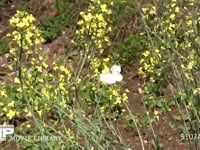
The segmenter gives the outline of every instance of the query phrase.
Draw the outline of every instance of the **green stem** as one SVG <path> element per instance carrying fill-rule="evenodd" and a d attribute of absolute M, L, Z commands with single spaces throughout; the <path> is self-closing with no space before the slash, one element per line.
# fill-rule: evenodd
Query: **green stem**
<path fill-rule="evenodd" d="M 38 121 L 35 115 L 34 114 L 33 109 L 31 107 L 30 103 L 26 94 L 25 93 L 23 81 L 22 68 L 21 63 L 22 65 L 22 61 L 23 47 L 23 35 L 21 32 L 20 47 L 18 55 L 19 56 L 17 62 L 17 66 L 18 76 L 20 83 L 20 87 L 22 91 L 22 98 L 24 101 L 25 99 L 28 107 L 28 108 L 31 112 L 35 125 L 39 130 L 42 135 L 43 137 L 44 135 L 44 134 L 40 127 L 38 123 Z M 50 145 L 47 142 L 48 147 L 51 149 Z"/>
<path fill-rule="evenodd" d="M 142 150 L 144 150 L 144 145 L 141 134 L 140 135 L 140 131 L 134 116 L 126 103 L 125 104 L 125 105 L 133 121 L 136 128 L 137 132 L 139 136 L 140 141 L 142 148 Z"/>

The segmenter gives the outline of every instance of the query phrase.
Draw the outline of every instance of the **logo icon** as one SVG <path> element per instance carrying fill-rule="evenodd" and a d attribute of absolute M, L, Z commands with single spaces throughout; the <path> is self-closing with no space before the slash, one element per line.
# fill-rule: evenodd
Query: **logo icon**
<path fill-rule="evenodd" d="M 13 134 L 14 132 L 14 125 L 0 125 L 0 141 L 6 141 L 6 135 Z"/>

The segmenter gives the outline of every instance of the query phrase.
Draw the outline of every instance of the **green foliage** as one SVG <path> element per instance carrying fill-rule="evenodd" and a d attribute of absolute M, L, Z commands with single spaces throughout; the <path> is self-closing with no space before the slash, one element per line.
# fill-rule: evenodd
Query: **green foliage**
<path fill-rule="evenodd" d="M 187 134 L 198 132 L 200 123 L 199 114 L 199 92 L 200 81 L 198 77 L 199 73 L 199 37 L 198 32 L 200 16 L 199 9 L 199 3 L 195 1 L 186 1 L 179 3 L 180 1 L 172 0 L 166 1 L 164 5 L 159 3 L 148 3 L 142 6 L 141 16 L 146 33 L 142 33 L 148 38 L 148 46 L 145 51 L 144 51 L 140 60 L 140 65 L 139 72 L 144 78 L 146 82 L 144 85 L 145 102 L 148 102 L 148 106 L 158 107 L 158 102 L 161 97 L 159 93 L 163 88 L 163 93 L 169 94 L 169 91 L 165 91 L 164 87 L 162 83 L 164 81 L 170 85 L 173 83 L 174 86 L 170 88 L 172 97 L 171 99 L 173 102 L 174 100 L 180 114 L 175 116 L 176 120 L 181 120 L 183 123 L 181 129 Z M 168 105 L 161 105 L 161 109 Z"/>
<path fill-rule="evenodd" d="M 40 29 L 41 29 L 43 33 L 43 36 L 46 40 L 46 42 L 50 42 L 63 32 L 67 26 L 68 27 L 72 22 L 72 17 L 74 17 L 75 16 L 71 16 L 71 12 L 69 11 L 73 11 L 73 4 L 66 2 L 62 0 L 60 1 L 56 1 L 56 2 L 54 10 L 58 12 L 58 14 L 49 18 L 40 18 Z M 65 7 L 68 6 L 68 8 Z"/>
<path fill-rule="evenodd" d="M 72 149 L 82 149 L 83 145 L 89 149 L 96 147 L 103 150 L 112 147 L 111 140 L 108 136 L 107 129 L 110 125 L 107 120 L 115 119 L 124 112 L 124 103 L 126 103 L 128 98 L 127 95 L 128 90 L 124 91 L 121 90 L 121 84 L 110 85 L 99 82 L 99 77 L 100 73 L 108 68 L 109 62 L 108 58 L 98 59 L 99 54 L 102 54 L 104 49 L 110 44 L 109 37 L 106 33 L 111 32 L 109 16 L 112 12 L 107 3 L 95 2 L 91 1 L 88 11 L 80 12 L 81 18 L 78 22 L 79 28 L 77 31 L 77 46 L 84 46 L 84 50 L 80 51 L 80 56 L 77 68 L 72 68 L 73 63 L 66 64 L 68 56 L 62 58 L 62 60 L 56 59 L 52 61 L 50 66 L 45 55 L 43 54 L 41 45 L 44 41 L 41 30 L 35 24 L 35 19 L 32 14 L 25 11 L 17 11 L 9 21 L 12 28 L 12 32 L 6 35 L 10 38 L 9 47 L 11 56 L 13 61 L 16 66 L 9 66 L 10 70 L 17 72 L 14 81 L 9 85 L 1 85 L 0 99 L 3 99 L 0 104 L 2 124 L 7 124 L 19 117 L 23 116 L 26 120 L 17 126 L 15 132 L 21 135 L 41 136 L 46 135 L 51 136 L 60 135 L 63 139 L 59 141 L 48 141 L 44 143 L 33 140 L 29 142 L 22 140 L 17 143 L 18 147 L 26 149 L 55 149 L 55 145 L 57 149 L 69 148 Z M 61 18 L 55 18 L 63 22 L 53 22 L 51 28 L 56 27 L 55 24 L 64 26 L 58 30 L 64 30 L 65 26 L 62 23 L 67 23 L 63 15 Z M 116 135 L 115 140 L 127 147 L 120 139 L 119 134 L 112 129 L 111 131 Z M 88 74 L 84 74 L 83 69 L 88 69 Z M 80 143 L 80 139 L 85 139 L 84 144 Z M 88 68 L 86 66 L 89 61 L 90 63 Z M 103 25 L 107 25 L 108 29 Z M 51 67 L 51 71 L 47 70 Z"/>
<path fill-rule="evenodd" d="M 93 1 L 89 6 L 87 11 L 83 12 L 79 12 L 81 17 L 77 23 L 79 27 L 76 32 L 78 46 L 82 48 L 81 54 L 80 65 L 79 71 L 77 71 L 77 76 L 78 80 L 82 81 L 83 75 L 89 79 L 87 85 L 81 87 L 82 95 L 84 95 L 83 99 L 93 107 L 93 109 L 95 105 L 98 109 L 98 113 L 101 113 L 104 117 L 109 118 L 115 117 L 122 113 L 123 103 L 127 101 L 127 96 L 125 91 L 121 96 L 120 91 L 120 86 L 114 85 L 110 86 L 99 83 L 99 77 L 101 72 L 105 72 L 109 70 L 110 62 L 110 58 L 104 58 L 100 59 L 99 56 L 103 54 L 104 51 L 111 43 L 108 36 L 112 29 L 110 25 L 111 23 L 110 17 L 112 13 L 111 6 L 113 5 L 112 1 L 108 2 L 109 1 L 103 2 Z M 88 69 L 89 74 L 87 75 L 83 74 L 80 70 L 82 70 L 84 65 L 89 62 L 90 65 Z"/>
<path fill-rule="evenodd" d="M 0 54 L 1 54 L 5 53 L 9 51 L 9 45 L 7 41 L 7 40 L 0 39 Z"/>
<path fill-rule="evenodd" d="M 43 34 L 43 36 L 46 40 L 46 42 L 49 42 L 56 38 L 57 36 L 61 34 L 64 29 L 70 25 L 70 17 L 68 13 L 64 14 L 62 14 L 55 16 L 53 16 L 53 17 L 49 19 L 41 18 L 40 21 L 40 28 Z"/>
<path fill-rule="evenodd" d="M 87 4 L 86 2 L 82 1 L 82 0 L 78 2 L 67 0 L 57 0 L 55 3 L 54 8 L 54 12 L 55 10 L 58 14 L 55 15 L 50 17 L 51 18 L 44 18 L 42 17 L 38 20 L 40 20 L 40 24 L 39 26 L 43 33 L 43 36 L 46 40 L 46 42 L 50 42 L 63 32 L 67 27 L 71 26 L 76 23 L 78 15 L 78 11 L 76 9 L 81 6 Z"/>
<path fill-rule="evenodd" d="M 111 56 L 113 60 L 115 63 L 124 64 L 132 64 L 137 62 L 145 46 L 144 40 L 145 42 L 145 37 L 135 34 L 131 34 L 121 43 L 117 44 L 114 49 L 114 51 L 111 51 Z"/>
<path fill-rule="evenodd" d="M 120 1 L 122 0 L 117 0 L 114 2 L 113 9 L 113 27 L 115 32 L 113 33 L 117 33 L 120 29 L 122 26 L 123 28 L 125 24 L 123 23 L 129 23 L 125 20 L 132 19 L 133 19 L 132 17 L 136 15 L 137 13 L 136 4 L 135 0 L 126 0 Z M 127 29 L 127 25 L 125 28 Z M 134 20 L 130 20 L 132 21 Z"/>

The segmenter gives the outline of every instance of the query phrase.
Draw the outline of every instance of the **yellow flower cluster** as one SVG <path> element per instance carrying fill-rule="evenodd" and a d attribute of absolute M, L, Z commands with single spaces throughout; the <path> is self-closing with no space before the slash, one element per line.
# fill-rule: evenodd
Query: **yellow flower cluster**
<path fill-rule="evenodd" d="M 98 92 L 103 94 L 104 99 L 102 99 L 100 100 L 101 106 L 100 108 L 102 113 L 104 113 L 104 115 L 109 114 L 109 112 L 113 111 L 117 114 L 121 114 L 119 113 L 120 109 L 122 109 L 121 111 L 125 111 L 122 108 L 122 104 L 123 102 L 127 102 L 128 98 L 127 93 L 129 92 L 128 89 L 123 93 L 121 95 L 120 85 L 117 85 L 109 86 L 105 84 L 104 84 L 103 88 L 98 90 L 98 85 L 94 85 L 96 84 L 92 85 L 92 89 L 95 93 L 99 93 Z M 109 66 L 109 62 L 110 60 L 109 58 L 105 58 L 101 60 L 97 58 L 95 58 L 91 60 L 91 69 L 93 72 L 93 77 L 97 79 L 98 76 L 99 78 L 100 73 L 105 72 L 109 72 L 110 70 L 108 66 Z M 105 93 L 102 93 L 101 90 L 105 90 Z M 114 110 L 117 108 L 115 107 L 119 107 L 119 110 Z M 98 82 L 97 80 L 96 82 Z"/>
<path fill-rule="evenodd" d="M 7 118 L 12 119 L 14 116 L 19 114 L 20 113 L 16 111 L 15 108 L 15 101 L 13 100 L 9 102 L 8 103 L 6 108 L 5 106 L 2 110 L 1 114 L 0 115 L 3 115 L 4 111 L 6 113 L 6 117 L 9 117 Z"/>
<path fill-rule="evenodd" d="M 17 110 L 15 109 L 16 105 L 15 97 L 12 97 L 14 96 L 10 93 L 9 92 L 16 92 L 14 88 L 11 91 L 11 88 L 9 85 L 6 90 L 5 87 L 1 86 L 0 91 L 1 89 L 0 96 L 1 101 L 0 104 L 0 108 L 2 111 L 1 110 L 0 115 L 2 118 L 0 122 L 2 124 L 8 121 L 8 120 L 2 117 L 3 116 L 5 115 L 8 119 L 12 119 L 14 116 L 19 114 L 20 112 L 20 110 Z M 8 93 L 7 89 L 9 89 L 10 90 Z M 20 99 L 20 96 L 19 97 Z"/>
<path fill-rule="evenodd" d="M 85 50 L 87 51 L 91 51 L 91 48 L 100 50 L 97 52 L 103 53 L 104 49 L 105 46 L 110 44 L 110 39 L 109 41 L 108 33 L 110 33 L 112 31 L 111 26 L 109 26 L 110 19 L 109 19 L 112 12 L 109 5 L 110 4 L 112 5 L 113 3 L 111 0 L 110 3 L 104 3 L 103 4 L 102 0 L 93 1 L 91 0 L 91 2 L 86 12 L 80 12 L 81 19 L 77 22 L 79 28 L 76 32 L 76 33 L 80 39 L 78 40 L 83 41 Z"/>
<path fill-rule="evenodd" d="M 161 59 L 160 50 L 158 49 L 156 49 L 151 52 L 150 50 L 145 50 L 147 51 L 143 52 L 142 56 L 143 56 L 140 60 L 140 67 L 138 71 L 140 75 L 141 74 L 145 79 L 148 75 L 152 75 L 150 77 L 150 81 L 155 82 L 155 79 L 160 76 L 160 69 L 158 68 L 159 64 L 159 62 Z"/>
<path fill-rule="evenodd" d="M 195 46 L 195 40 L 197 40 L 198 36 L 196 37 L 194 25 L 195 27 L 198 23 L 198 21 L 194 21 L 191 8 L 194 4 L 194 0 L 191 0 L 187 2 L 185 2 L 185 8 L 184 6 L 181 10 L 179 6 L 178 7 L 178 3 L 176 0 L 172 0 L 171 4 L 167 5 L 166 8 L 170 10 L 170 14 L 169 19 L 165 19 L 163 22 L 165 28 L 165 32 L 169 33 L 171 34 L 168 34 L 170 37 L 175 39 L 174 42 L 174 46 L 177 50 L 179 54 L 179 58 L 182 62 L 180 65 L 184 74 L 185 78 L 189 80 L 193 80 L 191 73 L 192 69 L 198 64 L 198 55 Z M 182 39 L 182 35 L 178 34 L 182 29 L 184 33 L 184 39 L 186 40 L 180 40 Z M 194 15 L 196 15 L 197 19 L 198 20 L 200 13 L 198 12 Z M 181 18 L 179 17 L 182 16 Z"/>
<path fill-rule="evenodd" d="M 108 116 L 112 114 L 113 112 L 116 115 L 118 115 L 124 112 L 126 110 L 123 107 L 123 103 L 128 101 L 128 96 L 126 95 L 130 92 L 129 91 L 127 88 L 122 94 L 120 93 L 121 89 L 119 85 L 112 85 L 114 86 L 106 87 L 105 88 L 105 94 L 104 92 L 105 98 L 100 100 L 102 104 L 100 108 L 101 112 L 105 115 L 109 115 Z"/>
<path fill-rule="evenodd" d="M 17 11 L 15 15 L 11 17 L 11 18 L 9 21 L 10 25 L 14 28 L 14 30 L 11 34 L 7 34 L 7 36 L 11 38 L 10 47 L 10 52 L 16 59 L 16 56 L 19 50 L 20 47 L 23 46 L 23 49 L 26 50 L 26 54 L 32 54 L 34 49 L 32 48 L 35 46 L 43 42 L 44 40 L 41 35 L 41 32 L 34 24 L 35 19 L 32 14 L 30 14 L 24 11 Z"/>
<path fill-rule="evenodd" d="M 93 73 L 93 77 L 96 78 L 98 78 L 102 70 L 102 72 L 108 72 L 110 71 L 108 66 L 109 64 L 110 59 L 108 58 L 106 58 L 102 59 L 102 60 L 96 57 L 95 57 L 91 60 L 91 64 L 90 66 Z"/>
<path fill-rule="evenodd" d="M 77 22 L 79 29 L 75 32 L 79 38 L 79 42 L 84 43 L 84 48 L 86 53 L 90 52 L 89 53 L 88 57 L 90 60 L 90 65 L 89 67 L 91 71 L 91 76 L 89 73 L 88 77 L 92 82 L 84 86 L 82 90 L 84 91 L 88 91 L 88 95 L 90 95 L 89 102 L 87 97 L 86 103 L 94 103 L 94 95 L 97 95 L 102 98 L 99 99 L 100 108 L 101 112 L 108 116 L 113 113 L 120 114 L 122 110 L 123 102 L 127 102 L 128 97 L 127 96 L 127 91 L 121 94 L 120 85 L 114 85 L 110 86 L 102 83 L 102 85 L 96 84 L 95 83 L 99 82 L 99 75 L 103 72 L 110 72 L 110 58 L 102 58 L 98 57 L 104 52 L 105 47 L 109 46 L 110 42 L 108 34 L 112 31 L 110 24 L 111 23 L 110 16 L 112 12 L 110 8 L 113 4 L 112 0 L 105 1 L 103 0 L 91 0 L 91 2 L 86 12 L 80 12 L 81 19 Z"/>
<path fill-rule="evenodd" d="M 195 11 L 195 17 L 192 13 L 191 6 L 194 6 L 195 1 L 191 0 L 183 3 L 183 6 L 180 7 L 180 3 L 176 0 L 170 0 L 167 4 L 162 6 L 162 8 L 157 8 L 159 7 L 152 4 L 148 4 L 142 8 L 142 16 L 147 25 L 151 29 L 151 33 L 157 37 L 156 42 L 150 45 L 148 50 L 143 53 L 143 56 L 140 61 L 140 66 L 139 73 L 145 77 L 149 76 L 151 77 L 158 73 L 160 74 L 166 71 L 161 69 L 168 65 L 169 57 L 171 61 L 177 62 L 178 57 L 181 63 L 182 64 L 177 64 L 182 70 L 187 80 L 193 80 L 192 77 L 191 72 L 197 65 L 199 61 L 198 57 L 198 53 L 195 46 L 199 45 L 199 37 L 196 30 L 199 23 L 200 17 L 200 13 Z M 163 13 L 158 12 L 158 10 L 162 9 Z"/>
<path fill-rule="evenodd" d="M 11 53 L 15 60 L 19 60 L 19 51 L 21 50 L 24 52 L 21 54 L 27 58 L 26 62 L 22 61 L 20 63 L 21 76 L 14 77 L 14 83 L 11 85 L 5 85 L 0 93 L 0 97 L 2 100 L 0 104 L 0 109 L 3 110 L 0 115 L 6 114 L 8 119 L 12 119 L 15 115 L 26 114 L 27 117 L 32 117 L 32 114 L 30 110 L 26 105 L 28 100 L 31 106 L 36 113 L 41 117 L 47 113 L 52 110 L 52 106 L 56 103 L 60 108 L 66 108 L 69 101 L 69 90 L 71 87 L 72 82 L 71 81 L 72 74 L 71 72 L 64 63 L 61 63 L 56 60 L 53 62 L 51 67 L 52 69 L 51 73 L 48 72 L 49 66 L 47 62 L 48 61 L 45 56 L 41 51 L 41 43 L 43 42 L 43 38 L 41 36 L 41 31 L 33 25 L 35 19 L 32 15 L 22 11 L 18 11 L 10 20 L 10 24 L 14 29 L 12 33 L 8 35 L 11 39 L 10 48 L 14 50 Z M 28 55 L 35 49 L 34 56 L 33 58 L 32 55 Z M 26 96 L 26 99 L 21 97 L 23 92 Z M 20 78 L 21 77 L 23 83 L 23 87 L 22 89 Z M 8 94 L 12 92 L 14 94 Z M 33 46 L 37 45 L 37 47 Z"/>
<path fill-rule="evenodd" d="M 171 1 L 166 1 L 164 5 L 160 5 L 148 4 L 142 8 L 142 18 L 145 24 L 146 29 L 149 42 L 146 50 L 144 51 L 140 60 L 140 64 L 139 73 L 142 74 L 145 79 L 150 79 L 150 82 L 146 82 L 143 89 L 145 104 L 151 107 L 158 106 L 159 102 L 162 97 L 158 94 L 162 93 L 162 87 L 167 82 L 161 82 L 165 79 L 171 82 L 175 81 L 180 85 L 177 87 L 181 89 L 177 90 L 177 89 L 172 93 L 180 98 L 182 101 L 186 102 L 188 108 L 195 108 L 192 106 L 198 105 L 197 100 L 198 102 L 199 84 L 198 76 L 199 72 L 200 56 L 199 52 L 200 38 L 198 31 L 199 26 L 200 22 L 200 14 L 199 10 L 196 6 L 198 2 L 193 0 L 186 1 L 170 0 Z M 159 113 L 156 111 L 154 111 L 155 118 L 159 119 Z"/>
<path fill-rule="evenodd" d="M 69 103 L 69 89 L 71 86 L 71 77 L 72 75 L 70 70 L 68 70 L 67 66 L 66 66 L 55 61 L 52 63 L 53 67 L 52 73 L 45 73 L 46 68 L 47 69 L 48 65 L 46 64 L 44 56 L 40 55 L 38 59 L 41 61 L 35 61 L 35 57 L 34 59 L 33 57 L 31 62 L 33 66 L 33 68 L 29 69 L 25 67 L 22 68 L 23 77 L 24 83 L 24 90 L 29 99 L 29 100 L 33 107 L 34 105 L 34 109 L 40 116 L 51 110 L 52 105 L 55 103 L 59 104 L 60 107 L 65 108 L 67 107 L 67 103 Z M 20 113 L 25 113 L 30 115 L 27 116 L 31 116 L 30 110 L 29 112 L 26 106 Z M 15 77 L 14 82 L 15 84 L 19 85 L 19 81 L 18 77 Z M 17 92 L 21 93 L 22 91 L 21 87 L 18 86 Z M 59 96 L 59 102 L 57 101 Z"/>

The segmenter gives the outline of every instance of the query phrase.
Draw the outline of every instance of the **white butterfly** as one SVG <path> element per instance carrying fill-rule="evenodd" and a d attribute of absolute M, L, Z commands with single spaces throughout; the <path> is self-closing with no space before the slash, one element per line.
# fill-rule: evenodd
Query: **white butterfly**
<path fill-rule="evenodd" d="M 121 71 L 121 67 L 118 65 L 113 65 L 110 70 L 110 72 L 101 73 L 100 76 L 100 81 L 103 82 L 107 83 L 108 84 L 116 84 L 114 83 L 118 82 L 122 81 L 123 77 L 120 73 Z"/>

